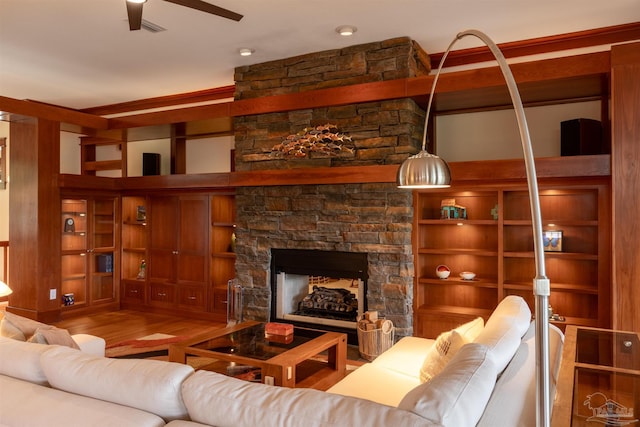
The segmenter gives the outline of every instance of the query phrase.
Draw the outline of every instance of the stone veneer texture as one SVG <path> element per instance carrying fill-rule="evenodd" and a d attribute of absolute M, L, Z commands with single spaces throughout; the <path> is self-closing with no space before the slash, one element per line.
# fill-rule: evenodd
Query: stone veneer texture
<path fill-rule="evenodd" d="M 395 184 L 362 184 L 341 185 L 305 185 L 246 187 L 236 189 L 237 220 L 236 277 L 245 290 L 244 314 L 248 318 L 268 321 L 270 313 L 270 248 L 349 251 L 368 253 L 369 274 L 367 302 L 369 310 L 378 310 L 395 323 L 398 336 L 412 335 L 412 296 L 414 269 L 411 241 L 412 227 L 412 193 L 396 188 Z M 347 105 L 338 105 L 327 107 L 238 117 L 234 119 L 235 165 L 237 171 L 398 164 L 420 149 L 425 114 L 412 98 Z M 430 71 L 429 58 L 417 43 L 406 37 L 303 55 L 276 61 L 235 68 L 236 100 L 279 95 L 424 75 Z M 340 132 L 351 136 L 356 149 L 354 154 L 331 157 L 314 153 L 304 158 L 291 158 L 274 155 L 271 148 L 302 129 L 330 123 L 336 125 Z"/>
<path fill-rule="evenodd" d="M 369 262 L 367 300 L 369 310 L 377 310 L 394 322 L 399 336 L 411 334 L 411 315 L 413 280 L 413 258 L 411 242 L 412 196 L 410 192 L 399 191 L 394 184 L 348 184 L 344 185 L 325 185 L 246 187 L 237 189 L 237 228 L 236 265 L 237 279 L 245 288 L 245 315 L 251 319 L 267 320 L 270 308 L 270 250 L 274 248 L 328 250 L 367 253 Z"/>

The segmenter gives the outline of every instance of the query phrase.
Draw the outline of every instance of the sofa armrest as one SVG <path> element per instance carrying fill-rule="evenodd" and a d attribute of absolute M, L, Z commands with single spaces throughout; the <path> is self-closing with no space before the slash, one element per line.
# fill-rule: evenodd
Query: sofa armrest
<path fill-rule="evenodd" d="M 71 336 L 82 352 L 89 354 L 104 357 L 105 355 L 105 351 L 106 343 L 104 339 L 99 337 L 87 334 L 76 334 Z"/>

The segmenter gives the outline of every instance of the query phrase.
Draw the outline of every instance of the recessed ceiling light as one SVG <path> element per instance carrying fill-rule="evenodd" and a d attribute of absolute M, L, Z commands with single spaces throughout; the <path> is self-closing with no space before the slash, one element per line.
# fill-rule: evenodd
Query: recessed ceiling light
<path fill-rule="evenodd" d="M 242 48 L 238 51 L 241 56 L 248 56 L 252 55 L 255 51 L 255 50 L 247 48 Z"/>
<path fill-rule="evenodd" d="M 357 30 L 356 26 L 344 25 L 342 26 L 337 27 L 335 31 L 341 35 L 342 36 L 350 36 L 354 34 Z"/>

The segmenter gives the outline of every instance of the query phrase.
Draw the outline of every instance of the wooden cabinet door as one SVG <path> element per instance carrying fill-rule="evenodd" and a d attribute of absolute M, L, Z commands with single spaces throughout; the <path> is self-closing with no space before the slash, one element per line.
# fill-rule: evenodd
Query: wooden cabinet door
<path fill-rule="evenodd" d="M 209 205 L 207 195 L 195 195 L 193 196 L 181 196 L 178 201 L 179 207 L 179 224 L 177 238 L 177 281 L 182 283 L 206 285 L 208 283 L 209 235 L 208 231 Z"/>
<path fill-rule="evenodd" d="M 147 271 L 148 279 L 157 282 L 162 282 L 175 283 L 177 279 L 176 275 L 177 247 L 177 241 L 179 233 L 178 226 L 178 206 L 176 197 L 166 197 L 151 197 L 149 203 L 150 204 L 148 225 L 150 229 L 149 260 L 147 267 Z"/>
<path fill-rule="evenodd" d="M 90 247 L 89 253 L 90 265 L 90 297 L 91 304 L 110 302 L 116 299 L 116 272 L 118 265 L 116 257 L 116 235 L 115 231 L 116 215 L 116 199 L 112 197 L 92 199 L 90 205 Z"/>

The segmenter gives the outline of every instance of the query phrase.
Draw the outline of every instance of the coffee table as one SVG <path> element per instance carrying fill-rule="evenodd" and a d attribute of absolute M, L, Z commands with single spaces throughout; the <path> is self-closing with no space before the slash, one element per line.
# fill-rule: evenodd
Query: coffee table
<path fill-rule="evenodd" d="M 195 336 L 188 340 L 169 346 L 169 360 L 173 362 L 193 364 L 197 369 L 209 370 L 249 380 L 262 382 L 266 384 L 290 387 L 301 387 L 326 389 L 345 376 L 346 370 L 347 334 L 295 327 L 293 335 L 287 338 L 265 334 L 265 323 L 250 321 Z"/>

